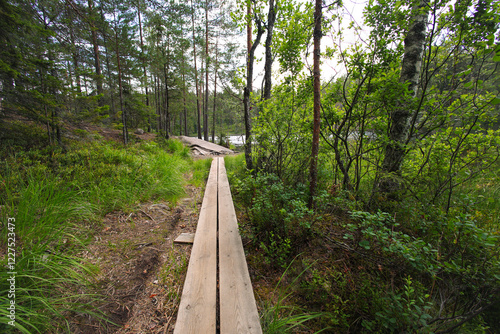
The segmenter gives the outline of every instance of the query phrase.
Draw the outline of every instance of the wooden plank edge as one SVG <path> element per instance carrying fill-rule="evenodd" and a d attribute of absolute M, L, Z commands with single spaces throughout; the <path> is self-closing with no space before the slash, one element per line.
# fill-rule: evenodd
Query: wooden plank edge
<path fill-rule="evenodd" d="M 220 334 L 244 333 L 261 334 L 262 330 L 258 313 L 254 294 L 242 242 L 239 233 L 237 219 L 232 198 L 225 168 L 224 159 L 219 165 L 218 187 L 219 219 L 219 285 L 220 303 L 219 307 L 220 311 Z"/>

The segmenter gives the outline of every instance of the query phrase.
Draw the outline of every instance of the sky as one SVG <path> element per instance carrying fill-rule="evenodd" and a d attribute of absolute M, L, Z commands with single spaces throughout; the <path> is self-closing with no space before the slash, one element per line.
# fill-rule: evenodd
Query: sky
<path fill-rule="evenodd" d="M 325 32 L 321 42 L 321 51 L 324 52 L 327 47 L 334 47 L 334 40 L 333 31 L 341 29 L 343 34 L 343 40 L 341 44 L 343 48 L 347 47 L 358 41 L 360 36 L 356 35 L 353 30 L 347 27 L 353 20 L 357 26 L 362 26 L 360 33 L 362 38 L 367 38 L 369 33 L 367 28 L 362 27 L 363 17 L 363 9 L 369 0 L 344 0 L 342 8 L 338 9 L 343 18 L 341 26 L 338 22 L 335 22 L 332 31 Z M 345 69 L 338 63 L 338 59 L 322 59 L 321 72 L 322 81 L 328 81 L 333 77 L 337 77 L 346 73 Z M 261 43 L 256 52 L 256 58 L 261 60 L 255 62 L 254 73 L 254 89 L 261 89 L 264 72 L 264 47 L 265 33 L 262 38 Z M 273 80 L 278 77 L 278 61 L 273 62 L 273 70 L 276 75 L 273 75 Z M 309 57 L 305 63 L 312 67 L 312 57 Z M 243 45 L 246 45 L 246 34 L 242 38 Z M 324 9 L 324 15 L 329 15 Z M 327 4 L 332 1 L 326 1 Z"/>

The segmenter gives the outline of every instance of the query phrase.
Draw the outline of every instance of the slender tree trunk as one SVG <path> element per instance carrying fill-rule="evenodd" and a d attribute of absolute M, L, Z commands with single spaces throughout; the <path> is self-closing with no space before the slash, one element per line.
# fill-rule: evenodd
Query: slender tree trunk
<path fill-rule="evenodd" d="M 268 99 L 271 97 L 272 81 L 272 65 L 273 61 L 271 45 L 272 45 L 272 41 L 274 24 L 276 19 L 276 14 L 274 4 L 274 0 L 269 0 L 269 8 L 267 26 L 267 32 L 265 46 L 265 63 L 264 82 L 263 99 Z"/>
<path fill-rule="evenodd" d="M 71 46 L 74 72 L 77 89 L 77 93 L 81 95 L 81 84 L 80 75 L 79 64 L 78 49 L 75 41 L 73 20 L 73 12 L 69 9 L 71 8 L 67 7 L 67 14 L 70 19 L 69 25 L 70 35 Z"/>
<path fill-rule="evenodd" d="M 149 102 L 148 83 L 146 65 L 146 59 L 144 53 L 143 35 L 142 30 L 141 13 L 139 4 L 137 8 L 138 12 L 138 16 L 139 28 L 140 36 L 141 58 L 144 75 L 145 97 L 146 107 L 149 107 Z M 152 128 L 151 127 L 151 117 L 149 114 L 149 109 L 148 111 L 148 132 L 151 132 Z"/>
<path fill-rule="evenodd" d="M 313 88 L 314 94 L 314 113 L 313 134 L 310 167 L 310 187 L 309 208 L 313 208 L 315 205 L 315 199 L 317 188 L 317 164 L 319 149 L 320 123 L 321 97 L 320 68 L 320 45 L 322 34 L 321 26 L 322 16 L 322 0 L 316 0 L 315 4 L 314 21 L 314 45 L 313 58 L 314 66 L 313 70 L 314 78 Z"/>
<path fill-rule="evenodd" d="M 194 11 L 193 1 L 191 0 L 192 14 L 192 21 L 193 43 L 193 56 L 194 60 L 195 78 L 196 93 L 197 111 L 197 119 L 198 123 L 197 126 L 198 138 L 200 139 L 202 138 L 201 127 L 201 119 L 200 98 L 198 80 L 198 74 L 196 58 L 196 49 L 195 34 L 194 15 L 195 9 Z"/>
<path fill-rule="evenodd" d="M 156 104 L 157 124 L 157 132 L 161 134 L 161 98 L 159 78 L 155 75 L 155 94 Z"/>
<path fill-rule="evenodd" d="M 254 54 L 263 34 L 264 30 L 261 22 L 256 15 L 255 19 L 257 26 L 257 35 L 255 40 L 252 44 L 251 28 L 247 28 L 247 46 L 249 46 L 247 60 L 247 82 L 244 91 L 243 101 L 244 107 L 245 136 L 245 157 L 247 169 L 253 170 L 252 156 L 251 121 L 251 115 L 250 96 L 252 91 L 253 73 Z M 249 3 L 247 10 L 248 25 L 251 25 L 251 8 Z"/>
<path fill-rule="evenodd" d="M 100 62 L 99 51 L 99 47 L 97 39 L 97 29 L 95 25 L 95 22 L 93 10 L 93 0 L 88 0 L 89 13 L 90 21 L 91 34 L 93 47 L 94 57 L 94 62 L 96 73 L 96 80 L 97 94 L 102 96 L 103 92 L 103 88 L 102 77 Z M 99 105 L 103 105 L 100 97 L 99 99 Z"/>
<path fill-rule="evenodd" d="M 216 114 L 216 107 L 217 87 L 217 83 L 218 55 L 218 37 L 217 35 L 215 51 L 216 50 L 215 58 L 214 71 L 215 78 L 214 83 L 214 96 L 213 109 L 212 130 L 212 141 L 214 144 L 215 140 L 215 134 Z"/>
<path fill-rule="evenodd" d="M 182 92 L 183 90 L 183 103 L 184 123 L 184 135 L 188 137 L 187 124 L 187 115 L 186 94 L 186 82 L 185 75 L 186 69 L 185 65 L 184 48 L 182 51 L 182 61 L 181 70 L 183 87 Z M 182 132 L 182 128 L 181 126 L 181 130 Z"/>
<path fill-rule="evenodd" d="M 402 162 L 406 153 L 406 144 L 408 140 L 410 123 L 411 119 L 415 116 L 415 111 L 411 109 L 411 102 L 416 96 L 420 77 L 422 60 L 426 35 L 426 28 L 428 17 L 428 11 L 426 2 L 422 0 L 416 1 L 413 10 L 415 15 L 411 18 L 412 24 L 404 41 L 404 52 L 401 73 L 399 81 L 402 84 L 408 83 L 408 99 L 401 98 L 397 103 L 394 110 L 390 116 L 390 121 L 389 142 L 386 147 L 384 159 L 382 165 L 378 190 L 387 197 L 393 199 L 398 199 L 401 188 L 400 176 Z"/>
<path fill-rule="evenodd" d="M 119 49 L 118 34 L 118 28 L 116 22 L 116 17 L 115 20 L 115 42 L 117 62 L 118 76 L 119 91 L 120 107 L 122 117 L 123 131 L 123 136 L 124 144 L 127 145 L 128 143 L 128 139 L 127 118 L 126 112 L 124 109 L 123 98 L 122 79 L 122 75 L 120 57 Z"/>
<path fill-rule="evenodd" d="M 60 127 L 59 108 L 57 104 L 57 100 L 58 100 L 56 88 L 54 82 L 49 81 L 48 85 L 48 90 L 49 94 L 53 97 L 55 104 L 51 109 L 51 122 L 52 134 L 60 147 L 63 147 L 62 142 Z M 53 64 L 54 58 L 51 46 L 51 41 L 47 35 L 46 39 L 47 49 L 48 50 L 47 57 L 50 64 L 50 74 L 54 79 L 58 77 L 56 69 Z M 43 12 L 44 17 L 45 29 L 49 32 L 49 27 L 44 13 Z M 41 82 L 43 80 L 41 76 Z M 47 113 L 47 110 L 44 111 Z"/>
<path fill-rule="evenodd" d="M 168 78 L 169 66 L 169 62 L 167 61 L 168 62 L 164 64 L 165 86 L 165 106 L 164 104 L 165 110 L 165 125 L 164 123 L 165 129 L 165 138 L 169 140 L 170 134 L 170 125 L 169 104 L 169 95 Z"/>
<path fill-rule="evenodd" d="M 206 27 L 205 50 L 205 59 L 206 57 L 205 66 L 205 106 L 204 111 L 205 109 L 204 118 L 204 140 L 208 142 L 208 112 L 209 104 L 208 106 L 209 94 L 209 83 L 208 79 L 209 75 L 209 38 L 208 15 L 208 0 L 205 0 L 205 18 L 206 24 L 205 29 Z"/>
<path fill-rule="evenodd" d="M 116 109 L 114 95 L 113 83 L 111 73 L 110 58 L 108 50 L 108 45 L 107 34 L 103 34 L 103 38 L 105 53 L 105 59 L 107 71 L 108 83 L 109 93 L 111 101 L 111 110 L 110 112 L 112 116 L 113 120 L 116 113 Z M 102 5 L 101 3 L 100 8 L 101 19 L 104 21 L 104 14 Z"/>

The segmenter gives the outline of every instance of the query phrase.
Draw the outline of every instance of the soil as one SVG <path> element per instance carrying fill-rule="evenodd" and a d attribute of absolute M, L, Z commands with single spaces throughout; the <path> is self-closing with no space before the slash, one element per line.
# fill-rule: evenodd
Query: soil
<path fill-rule="evenodd" d="M 166 202 L 144 203 L 132 213 L 116 212 L 105 215 L 101 230 L 95 233 L 94 240 L 80 256 L 99 267 L 99 273 L 96 284 L 98 290 L 93 292 L 104 296 L 103 300 L 96 305 L 96 310 L 101 311 L 109 322 L 83 316 L 77 316 L 71 321 L 73 333 L 173 333 L 174 323 L 192 245 L 186 244 L 174 244 L 173 240 L 182 232 L 195 232 L 199 209 L 203 196 L 201 189 L 188 185 L 185 190 L 187 196 L 174 205 Z"/>

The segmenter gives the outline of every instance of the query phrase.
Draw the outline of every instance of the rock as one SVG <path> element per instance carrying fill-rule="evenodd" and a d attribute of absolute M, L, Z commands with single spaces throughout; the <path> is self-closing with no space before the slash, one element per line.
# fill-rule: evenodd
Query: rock
<path fill-rule="evenodd" d="M 144 134 L 144 130 L 140 128 L 136 129 L 134 133 L 138 135 L 140 135 Z"/>

